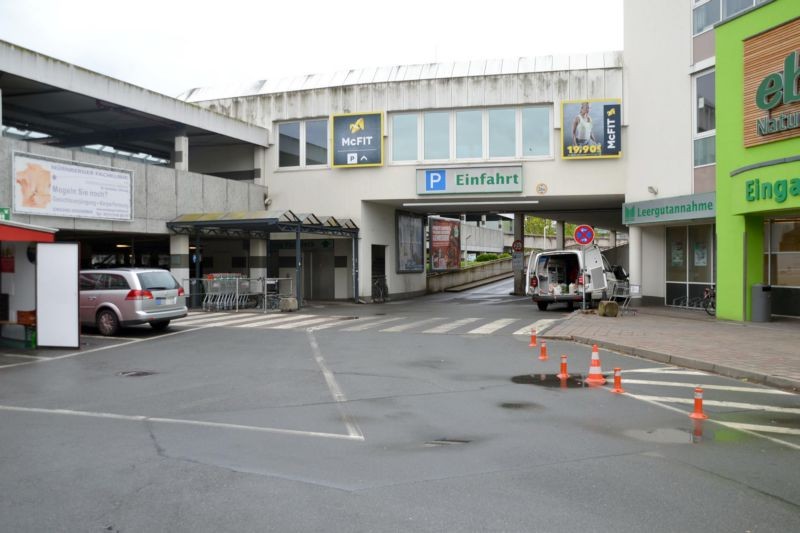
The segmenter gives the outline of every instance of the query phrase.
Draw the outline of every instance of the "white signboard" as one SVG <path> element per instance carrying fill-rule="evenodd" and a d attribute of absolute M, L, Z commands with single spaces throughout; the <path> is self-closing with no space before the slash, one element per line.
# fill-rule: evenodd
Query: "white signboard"
<path fill-rule="evenodd" d="M 78 349 L 80 345 L 79 300 L 78 276 L 79 272 L 79 249 L 77 243 L 37 243 L 36 256 L 36 287 L 37 345 L 43 347 L 65 347 Z"/>
<path fill-rule="evenodd" d="M 24 153 L 14 153 L 13 162 L 14 182 L 13 209 L 15 213 L 36 215 L 94 219 L 119 220 L 132 220 L 132 200 L 133 172 L 125 170 L 60 160 Z"/>

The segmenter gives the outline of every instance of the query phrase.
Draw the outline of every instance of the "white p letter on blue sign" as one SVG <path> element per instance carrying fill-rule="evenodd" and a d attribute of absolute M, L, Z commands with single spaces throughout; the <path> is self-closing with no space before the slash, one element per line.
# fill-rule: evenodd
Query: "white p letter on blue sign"
<path fill-rule="evenodd" d="M 425 173 L 426 191 L 446 190 L 446 170 L 426 170 Z"/>

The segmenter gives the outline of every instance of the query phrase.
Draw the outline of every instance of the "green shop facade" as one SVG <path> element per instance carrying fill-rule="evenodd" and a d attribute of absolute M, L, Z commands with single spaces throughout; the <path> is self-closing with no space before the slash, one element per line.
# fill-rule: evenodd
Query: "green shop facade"
<path fill-rule="evenodd" d="M 742 321 L 760 319 L 766 314 L 800 317 L 800 4 L 795 0 L 774 0 L 760 5 L 716 27 L 717 178 L 716 187 L 716 219 L 717 249 L 721 268 L 717 268 L 717 313 L 720 318 Z"/>

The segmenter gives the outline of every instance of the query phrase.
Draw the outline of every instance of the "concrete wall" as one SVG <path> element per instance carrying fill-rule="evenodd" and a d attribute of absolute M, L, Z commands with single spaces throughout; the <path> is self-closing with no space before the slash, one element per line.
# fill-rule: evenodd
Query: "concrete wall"
<path fill-rule="evenodd" d="M 161 234 L 168 234 L 167 222 L 185 213 L 263 210 L 263 199 L 267 188 L 252 183 L 235 181 L 164 167 L 143 164 L 124 159 L 56 148 L 29 142 L 0 138 L 0 206 L 12 206 L 13 183 L 12 168 L 12 151 L 21 151 L 66 160 L 131 170 L 134 174 L 133 220 L 128 222 L 12 214 L 12 220 L 43 226 L 72 230 Z"/>
<path fill-rule="evenodd" d="M 461 224 L 461 249 L 479 253 L 502 253 L 504 245 L 504 235 L 502 230 L 483 227 L 479 227 L 468 224 Z"/>
<path fill-rule="evenodd" d="M 512 259 L 502 259 L 488 262 L 455 272 L 430 274 L 427 279 L 427 291 L 430 293 L 441 292 L 449 288 L 497 276 L 512 275 Z M 526 265 L 529 257 L 525 256 L 524 261 Z"/>

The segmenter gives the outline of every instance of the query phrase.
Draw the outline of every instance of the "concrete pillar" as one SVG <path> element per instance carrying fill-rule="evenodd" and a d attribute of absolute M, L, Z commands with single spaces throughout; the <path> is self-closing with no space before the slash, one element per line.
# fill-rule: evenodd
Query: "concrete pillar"
<path fill-rule="evenodd" d="M 254 173 L 254 183 L 258 185 L 267 186 L 266 172 L 267 166 L 267 149 L 256 145 L 254 148 L 254 159 L 253 163 Z"/>
<path fill-rule="evenodd" d="M 514 241 L 519 240 L 524 242 L 524 231 L 525 213 L 514 213 Z M 514 272 L 514 295 L 521 296 L 525 296 L 525 289 L 524 268 Z"/>
<path fill-rule="evenodd" d="M 556 250 L 563 250 L 565 247 L 565 225 L 564 221 L 556 221 Z"/>
<path fill-rule="evenodd" d="M 177 136 L 175 139 L 175 144 L 173 160 L 173 165 L 176 170 L 180 170 L 189 171 L 189 140 L 187 136 Z"/>
<path fill-rule="evenodd" d="M 262 239 L 250 239 L 249 256 L 249 271 L 248 276 L 251 278 L 259 278 L 266 277 L 267 242 Z"/>
<path fill-rule="evenodd" d="M 609 230 L 609 247 L 614 249 L 617 245 L 617 235 L 616 230 Z"/>
<path fill-rule="evenodd" d="M 630 284 L 642 286 L 642 231 L 639 226 L 629 226 L 629 263 L 628 267 Z"/>
<path fill-rule="evenodd" d="M 190 274 L 190 255 L 189 244 L 190 240 L 188 235 L 170 235 L 170 270 L 174 276 L 181 284 L 188 295 L 191 291 L 189 282 Z"/>

